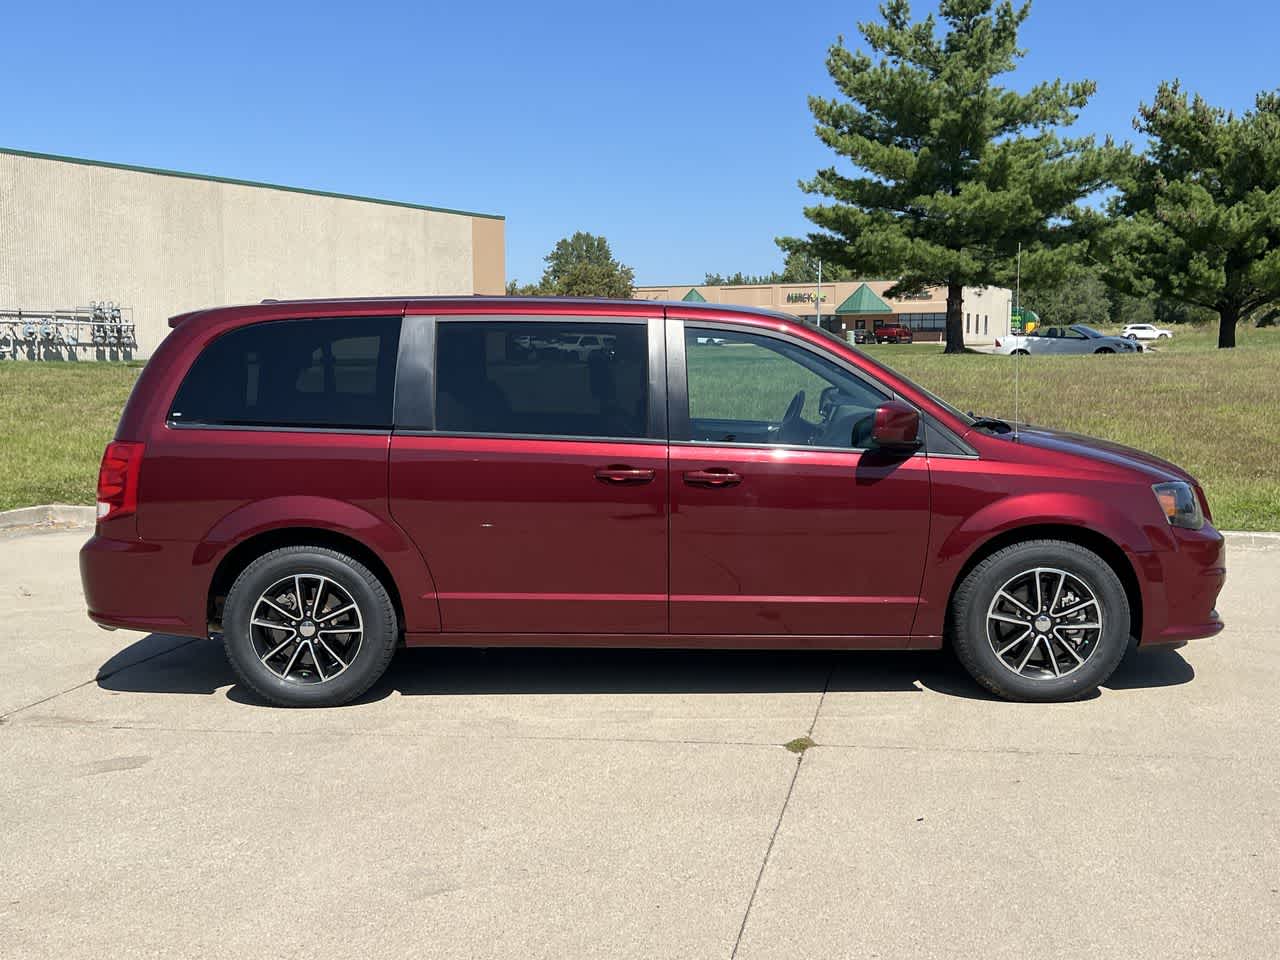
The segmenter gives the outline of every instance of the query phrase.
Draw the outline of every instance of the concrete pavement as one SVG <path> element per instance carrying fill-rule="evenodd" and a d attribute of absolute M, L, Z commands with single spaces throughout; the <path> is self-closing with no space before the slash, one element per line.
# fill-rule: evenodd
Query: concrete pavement
<path fill-rule="evenodd" d="M 235 682 L 217 644 L 100 631 L 84 618 L 74 559 L 84 531 L 0 538 L 0 652 L 0 957 L 589 957 L 1258 957 L 1280 956 L 1280 595 L 1280 544 L 1232 543 L 1221 637 L 1130 659 L 1096 699 L 1049 707 L 990 701 L 945 654 L 709 653 L 603 651 L 404 651 L 371 694 L 352 707 L 311 712 L 268 709 Z M 798 758 L 780 745 L 809 733 L 818 744 Z"/>

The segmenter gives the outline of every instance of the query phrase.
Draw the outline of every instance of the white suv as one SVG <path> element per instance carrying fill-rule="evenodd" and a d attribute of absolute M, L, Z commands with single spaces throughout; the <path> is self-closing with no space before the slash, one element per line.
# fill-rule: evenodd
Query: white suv
<path fill-rule="evenodd" d="M 1122 331 L 1122 336 L 1132 340 L 1150 340 L 1169 339 L 1173 335 L 1171 330 L 1163 328 L 1158 328 L 1150 324 L 1140 324 L 1127 324 Z"/>

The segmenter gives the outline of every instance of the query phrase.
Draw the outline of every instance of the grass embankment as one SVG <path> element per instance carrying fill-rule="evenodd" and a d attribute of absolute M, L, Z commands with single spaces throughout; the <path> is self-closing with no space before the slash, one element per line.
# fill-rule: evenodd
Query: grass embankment
<path fill-rule="evenodd" d="M 1219 528 L 1280 531 L 1280 329 L 1239 329 L 1239 346 L 1233 351 L 1216 351 L 1213 329 L 1175 328 L 1175 338 L 1140 356 L 1008 357 L 974 354 L 943 356 L 938 345 L 872 346 L 868 352 L 961 407 L 996 416 L 1014 416 L 1014 362 L 1019 363 L 1020 415 L 1029 422 L 1100 436 L 1147 450 L 1188 468 L 1205 485 Z M 54 502 L 92 504 L 98 461 L 138 372 L 138 364 L 0 362 L 0 509 Z M 781 416 L 790 392 L 769 393 L 768 384 L 742 384 L 758 401 L 762 415 Z M 706 397 L 705 415 L 714 415 L 715 398 Z"/>
<path fill-rule="evenodd" d="M 1009 418 L 1014 416 L 1014 363 L 1018 362 L 1019 410 L 1022 420 L 1109 439 L 1155 453 L 1187 469 L 1204 485 L 1218 528 L 1244 530 L 1280 530 L 1280 329 L 1240 328 L 1235 350 L 1216 350 L 1216 329 L 1175 327 L 1173 340 L 1161 341 L 1141 356 L 1010 357 L 978 354 L 944 356 L 935 345 L 888 345 L 868 347 L 867 352 L 965 410 Z"/>
<path fill-rule="evenodd" d="M 141 363 L 0 361 L 0 510 L 49 503 L 93 504 L 99 462 L 106 442 L 112 437 L 123 406 L 141 367 Z"/>

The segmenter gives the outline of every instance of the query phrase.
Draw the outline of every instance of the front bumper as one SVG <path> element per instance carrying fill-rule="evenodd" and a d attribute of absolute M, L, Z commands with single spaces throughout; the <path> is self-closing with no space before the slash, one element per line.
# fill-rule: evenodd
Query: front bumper
<path fill-rule="evenodd" d="M 1225 543 L 1221 534 L 1207 523 L 1199 531 L 1170 528 L 1172 539 L 1171 548 L 1143 555 L 1139 567 L 1144 603 L 1141 646 L 1180 645 L 1190 640 L 1214 636 L 1225 627 L 1217 611 L 1217 600 L 1225 582 Z"/>
<path fill-rule="evenodd" d="M 79 562 L 83 590 L 90 619 L 104 627 L 202 637 L 207 635 L 207 620 L 203 592 L 195 585 L 189 545 L 177 543 L 157 543 L 138 540 L 117 540 L 95 535 L 80 549 Z"/>

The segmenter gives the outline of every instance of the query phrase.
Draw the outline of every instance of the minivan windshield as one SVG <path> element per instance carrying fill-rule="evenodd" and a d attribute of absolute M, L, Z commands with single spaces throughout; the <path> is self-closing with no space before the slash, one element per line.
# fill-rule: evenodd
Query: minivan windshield
<path fill-rule="evenodd" d="M 833 333 L 824 329 L 815 327 L 811 329 L 828 340 L 854 350 L 881 371 L 899 380 L 928 398 L 967 426 L 972 426 L 975 422 L 975 418 L 965 413 L 895 369 L 889 367 L 862 350 Z"/>

